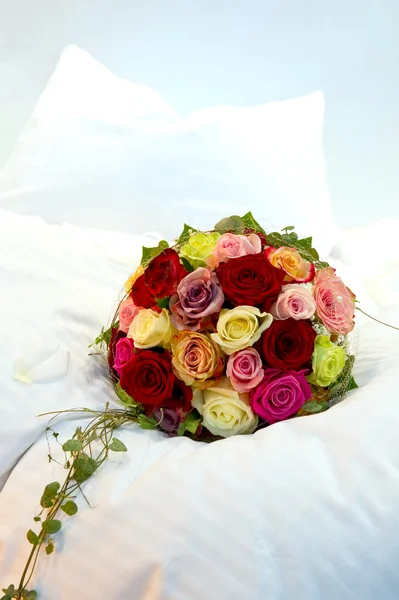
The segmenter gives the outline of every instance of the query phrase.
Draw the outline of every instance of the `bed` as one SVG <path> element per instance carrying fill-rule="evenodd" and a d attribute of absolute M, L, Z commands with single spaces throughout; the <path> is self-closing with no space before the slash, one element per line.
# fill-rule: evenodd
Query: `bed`
<path fill-rule="evenodd" d="M 141 247 L 178 232 L 176 213 L 205 226 L 219 216 L 238 211 L 253 197 L 252 211 L 270 224 L 286 225 L 286 214 L 303 231 L 313 233 L 324 256 L 354 290 L 363 309 L 381 320 L 399 326 L 399 254 L 395 240 L 399 221 L 386 219 L 360 229 L 342 230 L 333 223 L 322 149 L 323 96 L 318 92 L 302 99 L 245 109 L 222 107 L 182 117 L 152 90 L 117 79 L 79 48 L 67 49 L 0 178 L 0 257 L 2 342 L 0 356 L 0 587 L 18 581 L 29 548 L 25 538 L 45 484 L 60 477 L 60 467 L 47 461 L 46 418 L 36 417 L 40 413 L 82 406 L 94 409 L 118 405 L 98 357 L 90 355 L 88 347 L 112 312 L 119 290 L 140 259 Z M 279 423 L 250 436 L 238 436 L 208 445 L 130 426 L 118 434 L 129 452 L 114 456 L 84 488 L 86 498 L 76 497 L 79 513 L 72 519 L 65 516 L 63 530 L 54 537 L 55 553 L 40 558 L 33 582 L 41 600 L 128 598 L 134 600 L 257 600 L 351 600 L 393 600 L 398 594 L 399 524 L 399 458 L 398 433 L 399 332 L 358 314 L 357 334 L 360 342 L 354 372 L 359 388 L 326 413 Z M 58 421 L 56 430 L 64 440 L 84 419 L 82 415 Z"/>

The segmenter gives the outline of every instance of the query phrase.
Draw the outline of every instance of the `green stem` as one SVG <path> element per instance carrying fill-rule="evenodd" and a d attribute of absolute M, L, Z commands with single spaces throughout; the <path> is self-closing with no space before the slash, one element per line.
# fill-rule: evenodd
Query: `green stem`
<path fill-rule="evenodd" d="M 399 331 L 399 328 L 397 327 L 384 322 L 372 316 L 367 313 L 362 309 L 361 308 L 356 306 L 355 308 L 369 318 L 383 325 L 393 329 Z"/>

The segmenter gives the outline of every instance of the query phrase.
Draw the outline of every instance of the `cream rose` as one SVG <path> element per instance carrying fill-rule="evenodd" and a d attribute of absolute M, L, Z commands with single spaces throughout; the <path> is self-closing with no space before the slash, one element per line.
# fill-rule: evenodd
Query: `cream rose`
<path fill-rule="evenodd" d="M 255 307 L 242 305 L 229 310 L 226 309 L 221 311 L 217 324 L 217 333 L 211 334 L 212 339 L 217 343 L 226 354 L 230 355 L 237 351 L 253 345 L 260 337 L 263 332 L 271 325 L 273 318 L 271 314 L 264 312 Z"/>
<path fill-rule="evenodd" d="M 257 426 L 258 420 L 250 407 L 248 394 L 240 394 L 233 389 L 227 377 L 224 377 L 215 385 L 202 391 L 196 390 L 193 397 L 192 404 L 202 416 L 203 420 L 203 426 L 215 436 L 228 437 L 239 434 L 248 434 L 253 433 Z"/>
<path fill-rule="evenodd" d="M 131 323 L 128 332 L 128 337 L 133 339 L 135 348 L 146 349 L 156 346 L 168 347 L 172 336 L 174 332 L 170 319 L 169 313 L 167 309 L 162 309 L 161 314 L 151 309 L 141 309 Z"/>

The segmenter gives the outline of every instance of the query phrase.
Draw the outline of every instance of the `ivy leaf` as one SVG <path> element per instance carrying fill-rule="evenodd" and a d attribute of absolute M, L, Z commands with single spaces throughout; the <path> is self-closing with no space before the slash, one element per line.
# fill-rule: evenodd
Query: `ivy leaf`
<path fill-rule="evenodd" d="M 214 230 L 222 234 L 228 231 L 233 231 L 236 233 L 242 233 L 245 228 L 246 228 L 246 224 L 242 217 L 235 215 L 229 217 L 221 219 L 214 227 Z"/>
<path fill-rule="evenodd" d="M 156 302 L 159 308 L 160 307 L 161 309 L 165 308 L 168 309 L 169 307 L 170 296 L 168 297 L 160 298 L 156 298 Z"/>
<path fill-rule="evenodd" d="M 79 440 L 73 439 L 69 439 L 62 445 L 62 449 L 66 452 L 72 452 L 81 450 L 82 446 L 82 444 Z"/>
<path fill-rule="evenodd" d="M 27 590 L 23 590 L 22 592 L 22 596 L 23 600 L 36 600 L 37 596 L 37 592 L 34 590 L 29 591 Z"/>
<path fill-rule="evenodd" d="M 26 537 L 30 544 L 35 545 L 37 545 L 39 540 L 38 535 L 30 529 L 27 533 Z"/>
<path fill-rule="evenodd" d="M 315 401 L 309 400 L 311 401 L 306 402 L 301 408 L 305 411 L 309 413 L 316 413 L 320 412 L 324 410 L 323 406 Z"/>
<path fill-rule="evenodd" d="M 284 242 L 281 234 L 277 232 L 266 233 L 267 244 L 272 246 L 276 248 L 278 248 L 284 245 Z"/>
<path fill-rule="evenodd" d="M 51 519 L 49 520 L 43 521 L 42 525 L 44 530 L 49 534 L 54 534 L 58 532 L 61 528 L 62 524 L 61 521 L 55 519 Z"/>
<path fill-rule="evenodd" d="M 178 245 L 182 245 L 186 242 L 187 242 L 189 238 L 192 234 L 197 232 L 198 230 L 190 226 L 185 223 L 184 226 L 183 230 L 179 237 L 177 238 L 176 242 Z"/>
<path fill-rule="evenodd" d="M 92 458 L 85 454 L 83 454 L 76 458 L 73 464 L 75 470 L 73 476 L 77 483 L 82 483 L 88 479 L 96 470 L 98 466 L 96 461 Z"/>
<path fill-rule="evenodd" d="M 320 261 L 318 261 L 317 264 L 317 268 L 319 269 L 328 268 L 330 266 L 329 263 Z"/>
<path fill-rule="evenodd" d="M 150 248 L 144 247 L 143 246 L 142 251 L 141 266 L 146 266 L 156 257 L 162 253 L 165 249 L 169 248 L 168 242 L 164 240 L 159 242 L 158 246 Z"/>
<path fill-rule="evenodd" d="M 54 550 L 54 546 L 52 542 L 49 542 L 45 549 L 47 555 L 50 555 Z"/>
<path fill-rule="evenodd" d="M 185 420 L 179 425 L 178 432 L 179 436 L 183 435 L 187 431 L 194 435 L 202 421 L 201 417 L 197 410 L 193 409 L 187 416 Z"/>
<path fill-rule="evenodd" d="M 78 512 L 78 508 L 75 502 L 71 500 L 68 500 L 65 504 L 61 505 L 61 510 L 62 508 L 63 512 L 70 516 L 74 515 Z"/>
<path fill-rule="evenodd" d="M 298 240 L 297 245 L 297 246 L 306 250 L 310 250 L 312 247 L 312 237 L 307 237 L 309 238 L 304 238 L 300 240 Z"/>
<path fill-rule="evenodd" d="M 180 257 L 180 260 L 185 269 L 189 272 L 189 273 L 194 271 L 194 268 L 188 260 L 184 257 Z"/>
<path fill-rule="evenodd" d="M 153 418 L 150 418 L 143 414 L 139 414 L 141 415 L 138 415 L 138 422 L 139 426 L 143 429 L 151 430 L 156 428 L 158 424 L 157 420 Z"/>
<path fill-rule="evenodd" d="M 282 237 L 283 240 L 285 245 L 288 246 L 296 246 L 298 239 L 298 235 L 294 232 L 290 232 L 292 233 L 283 234 Z"/>
<path fill-rule="evenodd" d="M 282 230 L 283 232 L 287 232 L 292 231 L 295 229 L 295 226 L 286 226 L 288 227 L 284 227 Z"/>
<path fill-rule="evenodd" d="M 247 212 L 242 218 L 243 221 L 246 227 L 246 228 L 253 229 L 257 232 L 265 234 L 266 233 L 265 231 L 257 221 L 256 221 L 251 212 Z"/>
<path fill-rule="evenodd" d="M 40 522 L 41 520 L 42 519 L 38 516 L 36 516 L 32 519 L 36 522 Z"/>
<path fill-rule="evenodd" d="M 16 593 L 15 587 L 14 585 L 10 585 L 7 589 L 3 588 L 2 591 L 6 594 L 0 599 L 3 600 L 13 600 L 11 599 L 15 597 L 15 591 Z"/>
<path fill-rule="evenodd" d="M 121 387 L 120 382 L 117 382 L 116 386 L 115 387 L 115 391 L 120 401 L 124 404 L 128 406 L 131 406 L 136 407 L 137 403 L 132 399 L 130 395 L 125 392 Z"/>
<path fill-rule="evenodd" d="M 52 500 L 55 498 L 57 494 L 60 487 L 60 482 L 53 482 L 45 486 L 40 502 L 40 505 L 44 508 L 51 508 L 53 504 Z"/>
<path fill-rule="evenodd" d="M 99 335 L 98 335 L 93 343 L 89 345 L 89 349 L 90 348 L 95 345 L 101 346 L 104 342 L 108 348 L 109 345 L 111 340 L 112 332 L 113 328 L 118 328 L 118 321 L 117 323 L 105 330 L 104 327 L 103 327 Z"/>
<path fill-rule="evenodd" d="M 111 442 L 109 446 L 109 449 L 115 452 L 126 452 L 127 450 L 127 448 L 123 442 L 118 439 L 114 437 Z"/>

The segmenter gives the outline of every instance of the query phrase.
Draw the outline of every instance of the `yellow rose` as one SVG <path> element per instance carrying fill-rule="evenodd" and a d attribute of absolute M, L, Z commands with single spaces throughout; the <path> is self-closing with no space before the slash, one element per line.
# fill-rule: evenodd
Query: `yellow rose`
<path fill-rule="evenodd" d="M 273 248 L 267 248 L 266 255 L 269 261 L 274 267 L 282 269 L 286 274 L 284 281 L 292 281 L 300 283 L 301 282 L 305 283 L 310 281 L 314 278 L 315 270 L 314 264 L 304 259 L 295 248 L 287 247 L 281 247 L 277 249 Z"/>
<path fill-rule="evenodd" d="M 257 307 L 245 306 L 238 306 L 230 310 L 225 309 L 221 311 L 217 324 L 217 333 L 211 334 L 212 339 L 217 343 L 226 354 L 230 355 L 237 351 L 253 345 L 260 337 L 263 332 L 271 325 L 273 318 L 271 314 L 265 312 L 261 313 Z"/>
<path fill-rule="evenodd" d="M 335 381 L 344 368 L 346 359 L 346 353 L 344 348 L 337 346 L 331 342 L 328 336 L 324 335 L 317 335 L 315 341 L 315 346 L 312 358 L 312 368 L 313 372 L 308 377 L 308 382 L 324 387 L 328 387 Z"/>
<path fill-rule="evenodd" d="M 221 356 L 220 350 L 217 344 L 213 342 L 209 334 L 189 331 L 181 331 L 174 336 L 171 341 L 172 361 L 173 369 L 177 377 L 183 381 L 187 385 L 192 385 L 195 387 L 204 387 L 212 384 L 212 379 L 221 375 L 224 367 L 224 362 Z"/>
<path fill-rule="evenodd" d="M 200 233 L 202 232 L 192 234 L 187 242 L 182 247 L 179 255 L 187 259 L 194 269 L 206 266 L 206 260 L 212 253 L 215 247 L 217 241 L 220 236 L 220 234 L 216 232 L 208 233 Z"/>
<path fill-rule="evenodd" d="M 203 420 L 203 426 L 211 432 L 215 436 L 228 437 L 239 434 L 248 434 L 253 433 L 257 426 L 258 420 L 252 411 L 250 406 L 248 394 L 240 394 L 232 388 L 228 378 L 224 377 L 217 384 L 202 391 L 196 390 L 193 397 L 192 404 L 202 416 Z"/>
<path fill-rule="evenodd" d="M 130 293 L 132 289 L 133 285 L 138 278 L 144 273 L 145 269 L 141 266 L 139 266 L 134 273 L 130 276 L 125 285 L 125 290 L 126 294 L 130 294 Z"/>
<path fill-rule="evenodd" d="M 170 344 L 170 340 L 174 332 L 172 327 L 168 310 L 164 309 L 159 313 L 151 309 L 141 309 L 131 323 L 128 332 L 128 337 L 133 339 L 135 348 L 146 349 L 156 346 L 168 347 Z"/>

